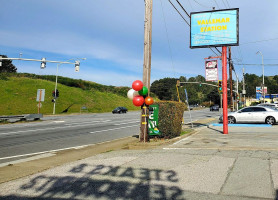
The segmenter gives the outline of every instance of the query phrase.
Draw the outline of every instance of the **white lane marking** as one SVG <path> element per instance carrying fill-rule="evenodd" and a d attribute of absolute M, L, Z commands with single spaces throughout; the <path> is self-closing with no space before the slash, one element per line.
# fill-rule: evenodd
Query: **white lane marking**
<path fill-rule="evenodd" d="M 123 123 L 115 124 L 113 124 L 117 126 L 120 125 L 128 124 L 133 123 L 137 123 L 141 121 L 138 120 L 136 121 L 132 121 Z"/>
<path fill-rule="evenodd" d="M 98 121 L 94 121 L 82 122 L 76 122 L 64 124 L 68 126 L 71 125 L 80 125 L 85 124 L 83 125 L 88 124 L 97 123 L 101 122 L 102 123 L 112 121 L 110 120 L 102 120 Z"/>
<path fill-rule="evenodd" d="M 4 133 L 0 133 L 0 135 L 5 135 L 14 134 L 28 132 L 32 132 L 46 130 L 52 130 L 59 129 L 63 129 L 71 127 L 76 127 L 85 126 L 99 124 L 97 123 L 93 124 L 86 124 L 82 125 L 84 124 L 78 125 L 71 125 L 60 127 L 47 128 L 39 129 L 28 130 L 20 131 L 10 132 Z M 101 123 L 103 123 L 102 121 Z"/>
<path fill-rule="evenodd" d="M 64 121 L 54 121 L 54 123 L 62 123 L 66 121 Z"/>
<path fill-rule="evenodd" d="M 138 124 L 136 125 L 129 126 L 123 127 L 115 128 L 103 130 L 90 132 L 90 133 L 94 133 L 103 132 L 114 130 L 127 128 L 132 127 L 138 126 Z"/>
<path fill-rule="evenodd" d="M 32 156 L 46 153 L 51 153 L 59 151 L 67 150 L 72 149 L 80 149 L 88 146 L 90 145 L 83 145 L 81 146 L 71 147 L 59 149 L 46 151 L 39 152 L 27 154 L 25 154 L 13 156 L 0 158 L 0 160 L 15 158 L 28 156 Z M 90 144 L 91 146 L 96 144 Z"/>
<path fill-rule="evenodd" d="M 83 145 L 79 146 L 71 147 L 59 149 L 46 151 L 39 152 L 27 154 L 25 154 L 13 156 L 0 158 L 0 160 L 15 158 L 28 156 L 39 155 L 37 154 L 51 153 L 59 151 L 74 149 L 80 149 L 85 147 L 90 146 L 106 143 L 117 140 L 119 140 L 127 137 L 123 137 L 123 138 L 116 139 L 108 141 L 98 143 L 94 144 Z M 98 131 L 90 132 L 91 133 L 104 132 L 114 130 L 126 128 L 137 126 L 139 125 L 131 125 L 133 126 L 129 126 L 118 128 L 110 129 Z M 129 135 L 128 137 L 130 137 Z"/>

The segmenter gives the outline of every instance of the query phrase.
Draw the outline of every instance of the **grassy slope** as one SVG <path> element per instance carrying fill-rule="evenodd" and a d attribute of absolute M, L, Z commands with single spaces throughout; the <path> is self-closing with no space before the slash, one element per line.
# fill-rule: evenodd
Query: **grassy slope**
<path fill-rule="evenodd" d="M 52 114 L 53 110 L 53 103 L 51 102 L 52 98 L 53 100 L 52 93 L 55 87 L 55 82 L 48 81 L 39 79 L 32 79 L 23 77 L 21 78 L 13 77 L 9 77 L 8 80 L 0 80 L 0 115 L 11 115 L 33 113 L 37 113 L 38 111 L 36 99 L 37 89 L 45 89 L 45 100 L 42 104 L 41 113 L 46 114 Z M 112 93 L 106 92 L 100 92 L 96 90 L 83 90 L 79 88 L 71 87 L 66 86 L 58 83 L 58 89 L 60 93 L 60 96 L 57 101 L 56 106 L 56 114 L 60 113 L 72 104 L 73 104 L 67 113 L 79 113 L 82 106 L 86 106 L 89 112 L 93 112 L 97 113 L 104 112 L 111 112 L 115 107 L 120 106 L 125 106 L 130 110 L 134 110 L 139 109 L 132 105 L 132 101 L 127 98 Z"/>

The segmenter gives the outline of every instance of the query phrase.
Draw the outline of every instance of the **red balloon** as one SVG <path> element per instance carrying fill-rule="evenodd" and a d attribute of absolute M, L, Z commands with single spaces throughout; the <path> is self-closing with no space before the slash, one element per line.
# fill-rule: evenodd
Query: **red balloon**
<path fill-rule="evenodd" d="M 154 101 L 152 97 L 149 96 L 145 98 L 145 104 L 148 105 L 152 105 Z"/>
<path fill-rule="evenodd" d="M 136 106 L 142 106 L 144 104 L 144 100 L 143 96 L 135 96 L 133 99 L 133 104 Z"/>
<path fill-rule="evenodd" d="M 138 80 L 137 80 L 132 83 L 132 87 L 135 91 L 139 91 L 143 88 L 143 84 L 142 81 Z"/>

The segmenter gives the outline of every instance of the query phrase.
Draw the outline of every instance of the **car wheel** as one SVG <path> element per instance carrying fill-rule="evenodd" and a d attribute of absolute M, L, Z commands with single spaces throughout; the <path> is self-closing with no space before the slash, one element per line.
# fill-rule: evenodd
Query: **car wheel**
<path fill-rule="evenodd" d="M 228 123 L 231 124 L 235 124 L 236 122 L 235 118 L 231 116 L 229 116 L 228 119 Z"/>
<path fill-rule="evenodd" d="M 121 114 L 123 112 L 121 111 L 118 113 Z"/>
<path fill-rule="evenodd" d="M 268 124 L 272 125 L 276 123 L 275 120 L 275 118 L 271 116 L 270 116 L 266 118 L 265 122 Z"/>

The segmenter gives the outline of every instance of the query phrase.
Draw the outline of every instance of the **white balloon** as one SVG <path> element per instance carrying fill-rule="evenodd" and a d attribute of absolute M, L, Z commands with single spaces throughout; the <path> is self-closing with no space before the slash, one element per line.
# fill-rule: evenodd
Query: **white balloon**
<path fill-rule="evenodd" d="M 127 97 L 132 100 L 133 100 L 134 96 L 138 95 L 138 92 L 133 89 L 130 89 L 127 94 Z"/>

